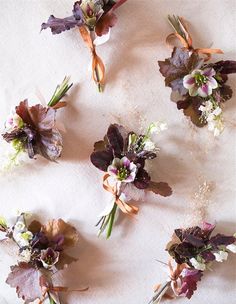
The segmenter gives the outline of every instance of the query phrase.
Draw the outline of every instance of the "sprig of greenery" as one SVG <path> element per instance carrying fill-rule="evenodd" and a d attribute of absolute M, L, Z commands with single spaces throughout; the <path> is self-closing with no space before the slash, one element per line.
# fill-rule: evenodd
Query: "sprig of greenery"
<path fill-rule="evenodd" d="M 54 106 L 64 97 L 68 90 L 72 87 L 73 83 L 69 84 L 70 77 L 66 76 L 61 84 L 57 86 L 48 104 L 49 107 L 53 107 Z"/>

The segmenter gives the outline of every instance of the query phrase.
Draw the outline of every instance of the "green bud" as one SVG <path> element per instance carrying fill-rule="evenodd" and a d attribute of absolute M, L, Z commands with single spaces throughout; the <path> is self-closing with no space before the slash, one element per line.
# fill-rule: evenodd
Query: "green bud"
<path fill-rule="evenodd" d="M 7 224 L 5 218 L 0 216 L 0 226 L 4 228 L 5 230 L 7 228 Z"/>

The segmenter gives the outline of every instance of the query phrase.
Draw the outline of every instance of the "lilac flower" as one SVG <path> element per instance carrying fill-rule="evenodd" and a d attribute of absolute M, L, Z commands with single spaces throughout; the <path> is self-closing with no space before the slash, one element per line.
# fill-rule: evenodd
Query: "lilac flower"
<path fill-rule="evenodd" d="M 192 96 L 197 96 L 197 95 L 205 98 L 206 97 L 210 95 L 212 95 L 212 90 L 217 88 L 218 84 L 215 78 L 214 77 L 216 73 L 214 69 L 212 68 L 207 68 L 203 70 L 198 69 L 194 70 L 193 70 L 191 74 L 186 75 L 183 79 L 183 86 L 187 89 L 189 90 L 189 95 Z"/>
<path fill-rule="evenodd" d="M 126 157 L 124 157 L 120 159 L 118 158 L 114 158 L 111 165 L 108 168 L 108 173 L 113 176 L 119 181 L 129 183 L 129 182 L 133 182 L 135 179 L 137 171 L 137 166 Z"/>
<path fill-rule="evenodd" d="M 42 263 L 44 268 L 48 269 L 50 268 L 58 262 L 59 258 L 59 252 L 57 251 L 55 251 L 51 248 L 47 248 L 46 250 L 42 250 L 41 253 L 40 260 Z"/>

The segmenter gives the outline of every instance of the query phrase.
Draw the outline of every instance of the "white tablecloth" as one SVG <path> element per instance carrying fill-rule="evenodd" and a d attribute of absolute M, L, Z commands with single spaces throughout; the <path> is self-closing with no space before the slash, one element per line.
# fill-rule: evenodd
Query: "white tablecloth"
<path fill-rule="evenodd" d="M 144 0 L 130 0 L 117 10 L 118 23 L 112 30 L 111 40 L 97 49 L 106 64 L 106 88 L 103 94 L 98 94 L 88 69 L 91 55 L 75 29 L 53 37 L 48 29 L 40 34 L 40 25 L 52 14 L 59 17 L 70 15 L 73 1 L 63 0 L 1 0 L 0 37 L 0 114 L 2 127 L 11 107 L 28 96 L 32 104 L 37 103 L 39 91 L 47 100 L 64 75 L 71 75 L 74 85 L 69 96 L 69 106 L 58 113 L 58 121 L 63 122 L 66 129 L 64 133 L 64 151 L 59 163 L 49 163 L 40 157 L 35 161 L 31 161 L 9 174 L 0 177 L 0 213 L 7 218 L 13 216 L 17 210 L 32 211 L 42 221 L 60 217 L 73 223 L 80 232 L 80 242 L 74 253 L 80 260 L 61 273 L 58 279 L 61 284 L 75 288 L 90 286 L 89 292 L 81 293 L 71 293 L 62 295 L 65 304 L 105 304 L 145 304 L 151 298 L 154 284 L 164 281 L 167 275 L 156 259 L 167 261 L 168 255 L 164 249 L 175 228 L 198 223 L 205 219 L 212 222 L 217 221 L 217 231 L 233 234 L 236 230 L 235 222 L 236 210 L 235 204 L 236 190 L 235 174 L 236 170 L 235 115 L 236 102 L 235 95 L 224 107 L 226 131 L 216 140 L 208 130 L 194 128 L 170 100 L 170 89 L 164 86 L 164 80 L 158 70 L 157 60 L 163 60 L 170 55 L 171 50 L 165 45 L 165 38 L 172 31 L 166 19 L 168 14 L 182 15 L 190 22 L 189 27 L 196 47 L 211 47 L 224 49 L 224 55 L 215 55 L 213 60 L 236 59 L 236 0 Z M 175 192 L 168 198 L 148 194 L 143 203 L 139 203 L 140 213 L 134 221 L 120 213 L 110 240 L 98 239 L 94 225 L 100 212 L 111 197 L 102 189 L 102 173 L 90 164 L 89 158 L 94 142 L 102 138 L 111 122 L 119 122 L 136 132 L 147 123 L 164 119 L 170 127 L 156 138 L 160 151 L 158 158 L 149 167 L 154 180 L 168 182 Z M 197 304 L 206 301 L 210 304 L 235 303 L 236 281 L 236 255 L 231 254 L 227 262 L 214 264 L 214 272 L 206 271 L 196 293 L 189 302 L 184 297 L 177 302 Z M 23 303 L 17 297 L 15 291 L 4 283 L 10 267 L 17 260 L 11 248 L 3 246 L 0 250 L 0 304 Z M 194 194 L 203 183 L 208 183 L 211 190 L 199 200 L 194 199 Z M 231 75 L 228 83 L 236 90 L 236 75 Z"/>

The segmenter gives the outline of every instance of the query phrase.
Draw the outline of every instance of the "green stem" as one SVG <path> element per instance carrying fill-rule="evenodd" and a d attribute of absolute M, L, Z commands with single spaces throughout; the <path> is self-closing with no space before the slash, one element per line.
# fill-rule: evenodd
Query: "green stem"
<path fill-rule="evenodd" d="M 59 86 L 58 84 L 48 104 L 49 107 L 53 107 L 54 106 L 64 97 L 67 92 L 72 86 L 74 84 L 69 84 L 69 77 L 65 77 L 63 81 Z"/>
<path fill-rule="evenodd" d="M 111 215 L 110 217 L 109 224 L 107 232 L 107 240 L 111 235 L 111 234 L 114 222 L 116 212 L 117 208 L 117 204 L 115 203 L 112 210 L 110 214 Z"/>
<path fill-rule="evenodd" d="M 50 293 L 48 293 L 48 296 L 50 304 L 56 304 L 56 303 L 50 295 Z"/>

